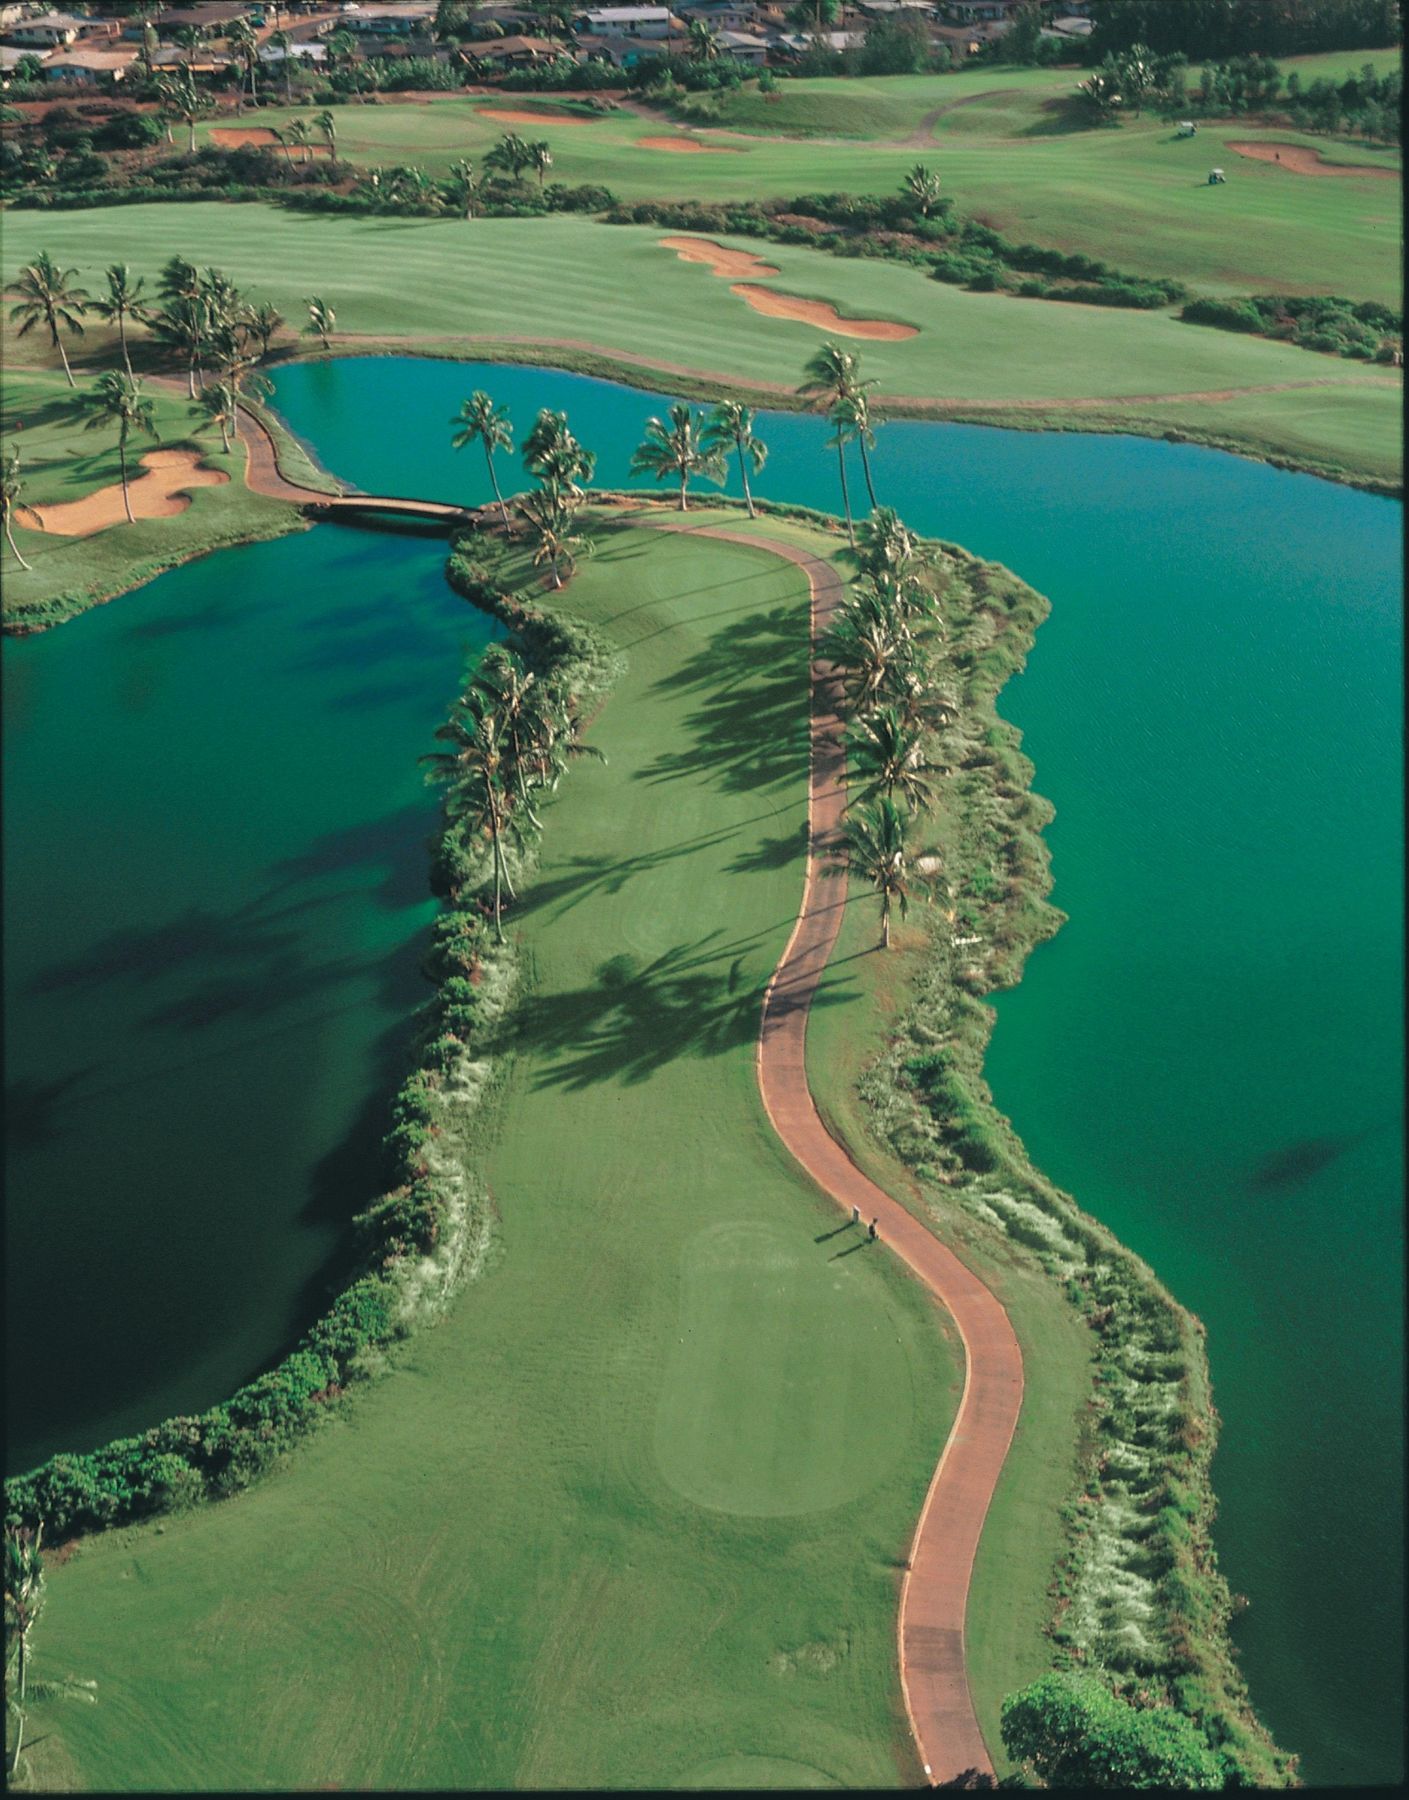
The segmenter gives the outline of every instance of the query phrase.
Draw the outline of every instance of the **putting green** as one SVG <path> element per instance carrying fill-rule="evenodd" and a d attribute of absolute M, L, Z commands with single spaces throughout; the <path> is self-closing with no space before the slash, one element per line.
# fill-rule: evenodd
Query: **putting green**
<path fill-rule="evenodd" d="M 807 733 L 807 604 L 801 572 L 760 550 L 622 528 L 606 535 L 563 601 L 625 646 L 631 665 L 589 733 L 610 761 L 576 766 L 548 814 L 542 867 L 513 917 L 531 975 L 487 1171 L 498 1218 L 491 1265 L 399 1367 L 248 1495 L 154 1526 L 99 1537 L 52 1571 L 39 1670 L 98 1681 L 98 1705 L 35 1704 L 33 1767 L 41 1782 L 106 1790 L 551 1787 L 796 1784 L 808 1771 L 853 1788 L 916 1782 L 894 1657 L 899 1570 L 958 1397 L 959 1365 L 939 1314 L 892 1260 L 869 1250 L 832 1260 L 850 1232 L 789 1162 L 763 1114 L 753 1068 L 761 995 L 800 903 Z"/>
<path fill-rule="evenodd" d="M 845 1226 L 827 1241 L 828 1259 L 763 1221 L 711 1226 L 688 1241 L 682 1257 L 680 1339 L 667 1367 L 656 1420 L 655 1449 L 661 1471 L 676 1490 L 699 1505 L 753 1517 L 797 1514 L 842 1504 L 885 1476 L 904 1452 L 914 1427 L 914 1401 L 902 1339 L 892 1320 L 880 1318 L 854 1257 L 867 1254 L 863 1235 Z M 817 1320 L 827 1320 L 833 1341 L 828 1355 L 817 1355 Z"/>

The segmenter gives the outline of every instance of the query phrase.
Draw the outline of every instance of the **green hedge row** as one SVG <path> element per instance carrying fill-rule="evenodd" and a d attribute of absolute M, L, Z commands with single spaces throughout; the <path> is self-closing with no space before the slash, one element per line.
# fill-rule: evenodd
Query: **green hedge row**
<path fill-rule="evenodd" d="M 1360 360 L 1392 363 L 1402 352 L 1403 314 L 1373 301 L 1358 303 L 1342 296 L 1307 296 L 1255 296 L 1233 300 L 1195 299 L 1184 306 L 1179 316 L 1186 321 L 1293 342 L 1301 347 Z"/>

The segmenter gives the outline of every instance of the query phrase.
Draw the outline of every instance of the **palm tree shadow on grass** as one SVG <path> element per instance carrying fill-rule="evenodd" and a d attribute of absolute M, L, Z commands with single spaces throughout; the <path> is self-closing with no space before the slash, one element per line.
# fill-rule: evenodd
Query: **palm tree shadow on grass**
<path fill-rule="evenodd" d="M 744 961 L 768 933 L 722 942 L 718 931 L 690 946 L 676 946 L 642 967 L 630 955 L 617 955 L 598 967 L 592 980 L 580 989 L 530 995 L 520 1008 L 514 1042 L 541 1060 L 534 1086 L 578 1091 L 608 1080 L 636 1086 L 665 1064 L 682 1057 L 713 1058 L 752 1043 L 758 1033 L 767 974 L 744 975 Z"/>
<path fill-rule="evenodd" d="M 808 649 L 805 620 L 794 606 L 780 605 L 723 626 L 676 671 L 656 684 L 655 692 L 701 693 L 703 701 L 684 721 L 690 741 L 682 748 L 663 752 L 634 779 L 661 782 L 710 771 L 726 792 L 770 788 L 803 776 L 806 765 L 808 720 Z"/>

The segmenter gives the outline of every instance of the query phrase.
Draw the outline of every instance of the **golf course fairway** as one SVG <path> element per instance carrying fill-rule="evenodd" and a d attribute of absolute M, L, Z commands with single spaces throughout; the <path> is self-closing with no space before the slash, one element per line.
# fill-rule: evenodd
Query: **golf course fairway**
<path fill-rule="evenodd" d="M 513 918 L 529 977 L 485 1164 L 497 1217 L 489 1266 L 407 1358 L 263 1484 L 236 1500 L 86 1542 L 50 1576 L 46 1667 L 98 1682 L 96 1706 L 36 1705 L 31 1767 L 42 1785 L 171 1790 L 210 1783 L 247 1788 L 916 1784 L 895 1659 L 897 1599 L 910 1537 L 960 1394 L 961 1359 L 938 1311 L 891 1257 L 863 1247 L 778 1144 L 759 1101 L 754 1061 L 762 994 L 797 916 L 804 863 L 808 706 L 807 583 L 800 570 L 754 548 L 629 528 L 608 530 L 561 602 L 625 649 L 630 666 L 588 732 L 609 761 L 576 766 L 548 815 L 542 863 Z M 1041 1666 L 1037 1640 L 1015 1649 L 1010 1680 Z"/>

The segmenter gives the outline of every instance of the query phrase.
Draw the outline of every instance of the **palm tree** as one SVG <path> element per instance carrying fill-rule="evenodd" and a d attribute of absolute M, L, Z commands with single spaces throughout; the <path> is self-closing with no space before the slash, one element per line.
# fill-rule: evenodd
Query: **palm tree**
<path fill-rule="evenodd" d="M 308 123 L 300 117 L 289 123 L 284 134 L 288 143 L 298 146 L 302 152 L 300 161 L 305 164 L 311 159 L 311 135 Z"/>
<path fill-rule="evenodd" d="M 87 290 L 73 285 L 78 273 L 77 269 L 60 270 L 45 251 L 21 271 L 14 288 L 21 298 L 10 310 L 11 321 L 22 321 L 18 335 L 23 336 L 42 321 L 50 332 L 52 346 L 58 350 L 70 387 L 76 386 L 60 334 L 60 326 L 78 336 L 84 335 L 82 316 L 91 305 Z"/>
<path fill-rule="evenodd" d="M 188 154 L 195 154 L 195 123 L 202 109 L 202 97 L 196 85 L 194 76 L 188 66 L 182 65 L 158 78 L 157 87 L 164 109 L 187 126 L 188 132 Z"/>
<path fill-rule="evenodd" d="M 191 409 L 210 423 L 218 425 L 221 433 L 223 450 L 227 455 L 231 448 L 231 428 L 236 423 L 238 414 L 238 397 L 234 381 L 227 375 L 206 385 Z"/>
<path fill-rule="evenodd" d="M 251 105 L 258 105 L 257 89 L 258 39 L 256 31 L 247 18 L 238 17 L 228 27 L 225 34 L 228 47 L 244 65 L 246 77 L 249 83 Z"/>
<path fill-rule="evenodd" d="M 496 405 L 491 397 L 482 390 L 477 390 L 462 404 L 459 414 L 449 422 L 459 428 L 452 438 L 452 447 L 458 450 L 477 440 L 483 443 L 487 467 L 493 491 L 504 523 L 508 523 L 508 511 L 497 480 L 492 457 L 497 449 L 512 454 L 513 444 L 512 427 L 507 409 Z"/>
<path fill-rule="evenodd" d="M 127 449 L 128 438 L 134 429 L 139 429 L 159 440 L 152 399 L 143 395 L 140 381 L 115 371 L 107 371 L 99 377 L 94 389 L 83 397 L 83 408 L 90 413 L 86 429 L 93 430 L 116 425 L 125 513 L 129 522 L 136 522 L 130 506 Z"/>
<path fill-rule="evenodd" d="M 336 157 L 336 122 L 332 112 L 326 109 L 314 116 L 313 125 L 323 136 L 328 146 L 330 158 Z"/>
<path fill-rule="evenodd" d="M 524 169 L 533 165 L 535 159 L 533 150 L 520 134 L 510 133 L 502 136 L 486 155 L 484 161 L 486 168 L 501 169 L 516 179 Z"/>
<path fill-rule="evenodd" d="M 881 797 L 874 806 L 852 808 L 844 822 L 844 850 L 862 877 L 869 880 L 880 896 L 882 908 L 881 948 L 889 948 L 892 907 L 898 905 L 902 918 L 907 914 L 909 889 L 906 859 L 907 818 L 891 798 Z"/>
<path fill-rule="evenodd" d="M 873 710 L 897 683 L 897 670 L 913 661 L 913 648 L 890 621 L 850 606 L 841 609 L 818 646 L 823 656 L 836 669 L 849 711 L 860 717 Z"/>
<path fill-rule="evenodd" d="M 455 204 L 462 207 L 467 221 L 473 219 L 478 180 L 472 164 L 467 160 L 461 159 L 452 164 L 450 172 L 451 197 Z"/>
<path fill-rule="evenodd" d="M 580 495 L 582 486 L 589 482 L 595 469 L 596 453 L 586 450 L 569 429 L 565 413 L 541 408 L 533 427 L 522 445 L 522 458 L 529 472 L 575 496 Z"/>
<path fill-rule="evenodd" d="M 251 310 L 247 321 L 250 332 L 259 339 L 261 359 L 267 358 L 270 342 L 285 321 L 283 317 L 271 303 L 266 303 L 257 310 Z"/>
<path fill-rule="evenodd" d="M 27 570 L 31 568 L 18 549 L 13 536 L 12 523 L 24 487 L 20 472 L 20 456 L 17 448 L 6 447 L 0 460 L 0 512 L 3 516 L 4 534 L 11 550 L 21 567 Z"/>
<path fill-rule="evenodd" d="M 165 300 L 196 297 L 200 290 L 200 272 L 195 264 L 179 256 L 172 256 L 164 265 L 158 277 L 158 293 Z"/>
<path fill-rule="evenodd" d="M 143 278 L 135 277 L 127 264 L 114 264 L 105 271 L 108 287 L 108 297 L 90 302 L 92 312 L 118 325 L 122 358 L 127 376 L 132 376 L 126 329 L 128 320 L 146 323 L 149 313 L 141 298 L 144 282 Z"/>
<path fill-rule="evenodd" d="M 528 145 L 531 160 L 529 165 L 537 171 L 541 191 L 546 173 L 553 165 L 553 159 L 549 143 L 545 140 L 539 140 Z"/>
<path fill-rule="evenodd" d="M 356 50 L 355 40 L 350 32 L 345 28 L 340 28 L 330 34 L 326 41 L 326 59 L 329 69 L 335 69 L 341 64 L 351 60 Z"/>
<path fill-rule="evenodd" d="M 834 428 L 833 436 L 826 441 L 837 450 L 839 471 L 848 539 L 852 549 L 857 548 L 845 462 L 845 448 L 856 436 L 855 413 L 846 398 L 836 402 L 827 415 Z"/>
<path fill-rule="evenodd" d="M 935 792 L 930 777 L 939 771 L 925 759 L 920 729 L 907 721 L 895 707 L 884 707 L 854 723 L 851 761 L 855 772 L 857 796 L 865 801 L 880 795 L 892 800 L 898 792 L 912 810 L 927 808 L 934 802 Z"/>
<path fill-rule="evenodd" d="M 194 401 L 197 391 L 197 371 L 209 338 L 209 316 L 206 302 L 199 295 L 171 298 L 159 313 L 152 315 L 152 326 L 159 339 L 184 356 L 188 377 L 188 396 Z"/>
<path fill-rule="evenodd" d="M 679 510 L 688 510 L 687 488 L 690 477 L 696 475 L 722 483 L 726 478 L 723 450 L 703 445 L 700 430 L 703 415 L 695 412 L 686 404 L 677 402 L 668 409 L 669 426 L 654 416 L 647 421 L 644 440 L 633 453 L 630 466 L 632 473 L 648 473 L 659 479 L 674 475 L 679 481 Z"/>
<path fill-rule="evenodd" d="M 749 482 L 750 467 L 755 474 L 762 472 L 767 456 L 767 447 L 754 433 L 755 416 L 753 410 L 739 402 L 725 401 L 716 406 L 707 419 L 701 440 L 703 445 L 722 454 L 732 447 L 737 454 L 744 494 L 750 518 L 757 517 Z"/>
<path fill-rule="evenodd" d="M 864 573 L 877 577 L 893 572 L 904 572 L 917 562 L 933 560 L 892 507 L 878 507 L 857 528 L 858 545 L 857 562 Z"/>
<path fill-rule="evenodd" d="M 44 1607 L 43 1561 L 40 1553 L 42 1523 L 33 1534 L 22 1528 L 6 1528 L 4 1539 L 4 1625 L 7 1685 L 10 1690 L 9 1705 L 16 1715 L 16 1737 L 9 1770 L 10 1779 L 15 1779 L 20 1765 L 25 1719 L 24 1705 L 33 1629 Z"/>
<path fill-rule="evenodd" d="M 548 566 L 555 590 L 564 587 L 563 577 L 574 572 L 578 558 L 591 552 L 591 541 L 571 532 L 576 510 L 575 491 L 554 480 L 546 480 L 535 492 L 516 500 L 516 513 L 529 527 L 534 540 L 532 560 L 535 567 Z"/>
<path fill-rule="evenodd" d="M 309 315 L 309 322 L 303 329 L 303 335 L 318 335 L 325 351 L 329 348 L 329 338 L 336 325 L 335 309 L 320 297 L 313 296 L 306 299 Z"/>
<path fill-rule="evenodd" d="M 451 786 L 446 808 L 450 818 L 474 831 L 489 833 L 492 845 L 494 880 L 493 914 L 496 942 L 504 943 L 501 920 L 503 891 L 516 898 L 504 858 L 503 841 L 514 815 L 507 777 L 504 720 L 489 699 L 472 687 L 461 697 L 446 724 L 437 730 L 436 737 L 452 746 L 449 751 L 432 753 L 420 759 L 427 764 L 427 780 L 445 782 Z"/>
<path fill-rule="evenodd" d="M 292 90 L 291 86 L 292 60 L 290 53 L 292 40 L 287 32 L 280 28 L 272 32 L 267 40 L 267 48 L 279 50 L 284 82 L 286 105 L 292 105 Z"/>
<path fill-rule="evenodd" d="M 695 60 L 709 62 L 717 60 L 721 53 L 721 41 L 712 26 L 705 20 L 696 19 L 691 21 L 688 28 L 688 40 L 691 57 Z"/>
<path fill-rule="evenodd" d="M 833 422 L 837 422 L 838 414 L 843 414 L 848 422 L 850 435 L 860 448 L 865 483 L 872 510 L 877 507 L 869 460 L 869 450 L 875 446 L 875 432 L 871 424 L 869 405 L 864 388 L 865 384 L 836 402 L 831 414 Z"/>
<path fill-rule="evenodd" d="M 171 34 L 174 43 L 187 52 L 185 67 L 189 69 L 193 60 L 194 52 L 204 40 L 205 33 L 199 25 L 182 25 L 174 29 Z"/>
<path fill-rule="evenodd" d="M 942 196 L 940 178 L 925 165 L 918 163 L 911 168 L 904 179 L 903 189 L 916 203 L 922 217 L 928 217 L 932 208 L 936 205 Z"/>

